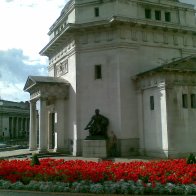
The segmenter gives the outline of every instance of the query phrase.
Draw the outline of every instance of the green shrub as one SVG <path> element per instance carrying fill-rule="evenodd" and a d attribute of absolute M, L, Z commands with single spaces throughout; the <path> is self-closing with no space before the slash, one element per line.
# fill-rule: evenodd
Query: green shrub
<path fill-rule="evenodd" d="M 32 155 L 32 159 L 30 165 L 32 166 L 36 165 L 40 165 L 39 158 L 38 160 L 38 155 L 36 153 Z"/>
<path fill-rule="evenodd" d="M 195 164 L 196 163 L 196 159 L 194 155 L 192 154 L 194 153 L 190 153 L 190 154 L 187 159 L 187 164 Z"/>

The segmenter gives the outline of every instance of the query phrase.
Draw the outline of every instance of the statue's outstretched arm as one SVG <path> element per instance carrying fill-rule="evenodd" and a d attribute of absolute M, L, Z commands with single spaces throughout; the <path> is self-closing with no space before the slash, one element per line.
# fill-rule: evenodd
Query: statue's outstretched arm
<path fill-rule="evenodd" d="M 84 130 L 86 130 L 90 129 L 90 127 L 93 121 L 93 119 L 91 119 L 91 120 L 87 125 Z"/>

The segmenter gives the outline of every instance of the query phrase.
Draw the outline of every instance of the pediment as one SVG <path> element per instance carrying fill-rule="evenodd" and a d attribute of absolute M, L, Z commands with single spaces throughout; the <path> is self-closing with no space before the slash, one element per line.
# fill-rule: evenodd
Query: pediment
<path fill-rule="evenodd" d="M 68 81 L 62 78 L 53 77 L 47 76 L 29 76 L 24 87 L 24 91 L 26 91 L 30 93 L 30 96 L 31 100 L 34 99 L 38 99 L 41 97 L 47 99 L 50 97 L 60 97 L 67 98 L 68 96 L 68 90 L 70 85 Z"/>
<path fill-rule="evenodd" d="M 29 89 L 37 83 L 31 78 L 31 77 L 30 75 L 27 79 L 27 80 L 23 89 L 23 90 L 28 92 Z"/>
<path fill-rule="evenodd" d="M 181 73 L 196 73 L 196 56 L 192 56 L 194 55 L 182 58 L 176 60 L 176 59 L 162 65 L 153 69 L 137 74 L 135 78 L 133 79 L 137 79 L 139 78 L 151 74 L 166 72 Z"/>

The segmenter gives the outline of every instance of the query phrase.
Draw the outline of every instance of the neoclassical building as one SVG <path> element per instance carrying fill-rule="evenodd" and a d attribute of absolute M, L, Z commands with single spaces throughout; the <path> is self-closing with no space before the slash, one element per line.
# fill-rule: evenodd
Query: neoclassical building
<path fill-rule="evenodd" d="M 88 134 L 84 129 L 97 107 L 101 113 L 109 119 L 108 136 L 113 132 L 117 139 L 117 156 L 130 156 L 138 153 L 158 157 L 170 157 L 183 156 L 191 152 L 196 152 L 196 119 L 196 22 L 194 6 L 174 0 L 70 0 L 63 9 L 59 17 L 49 29 L 50 42 L 41 50 L 40 54 L 49 57 L 48 77 L 29 76 L 23 90 L 30 92 L 31 112 L 30 135 L 30 150 L 37 149 L 41 152 L 50 150 L 70 152 L 74 155 L 82 155 L 82 143 Z M 39 141 L 37 145 L 36 139 L 35 106 L 39 100 Z"/>
<path fill-rule="evenodd" d="M 29 128 L 30 112 L 29 103 L 27 102 L 17 102 L 2 100 L 0 98 L 0 138 L 13 139 L 23 139 L 28 138 L 29 132 Z"/>

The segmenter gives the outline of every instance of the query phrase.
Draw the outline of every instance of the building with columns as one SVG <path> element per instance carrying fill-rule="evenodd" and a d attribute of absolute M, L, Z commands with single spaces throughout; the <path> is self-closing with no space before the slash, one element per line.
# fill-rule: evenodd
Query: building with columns
<path fill-rule="evenodd" d="M 49 57 L 48 76 L 29 76 L 23 90 L 30 92 L 31 111 L 30 132 L 30 150 L 37 149 L 41 152 L 51 150 L 69 152 L 75 155 L 82 155 L 82 143 L 88 134 L 84 129 L 94 112 L 96 108 L 100 109 L 100 113 L 107 117 L 110 122 L 108 130 L 108 136 L 114 133 L 117 139 L 117 156 L 128 156 L 138 154 L 160 157 L 170 157 L 183 156 L 191 152 L 196 152 L 196 143 L 194 143 L 196 122 L 196 82 L 195 78 L 196 64 L 196 25 L 195 10 L 193 5 L 182 3 L 177 0 L 70 0 L 62 10 L 59 17 L 49 29 L 50 42 L 41 50 L 40 54 Z M 36 138 L 35 105 L 39 100 L 39 140 L 37 145 Z"/>
<path fill-rule="evenodd" d="M 3 100 L 0 100 L 0 138 L 13 139 L 23 139 L 28 138 L 29 132 L 29 128 L 30 112 L 29 103 L 27 102 L 15 102 Z"/>

